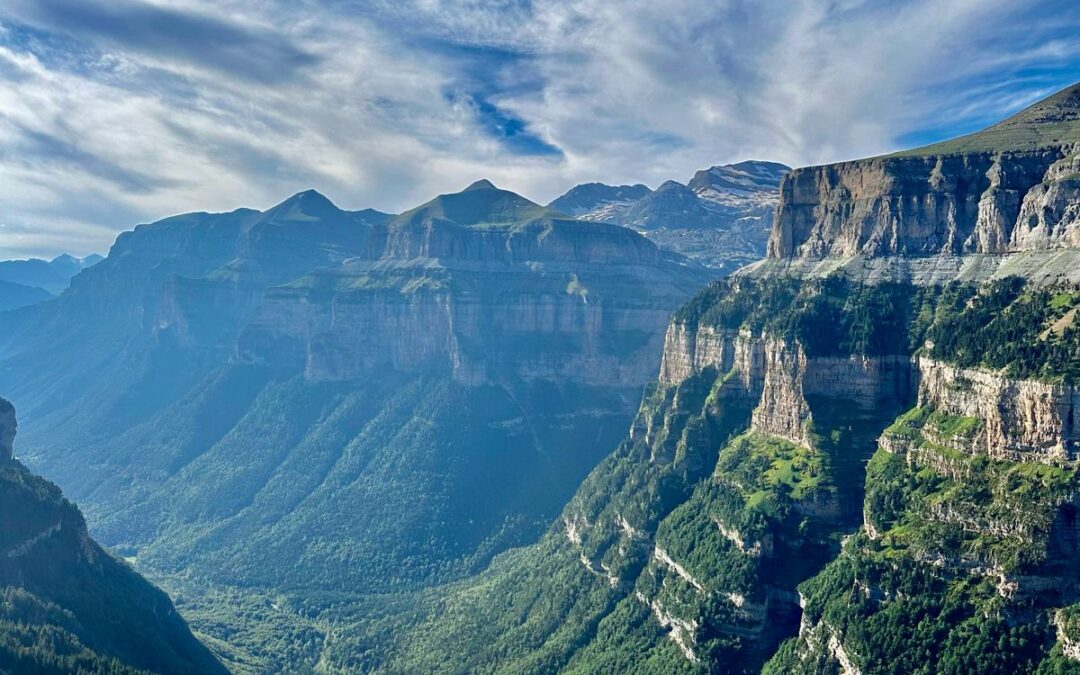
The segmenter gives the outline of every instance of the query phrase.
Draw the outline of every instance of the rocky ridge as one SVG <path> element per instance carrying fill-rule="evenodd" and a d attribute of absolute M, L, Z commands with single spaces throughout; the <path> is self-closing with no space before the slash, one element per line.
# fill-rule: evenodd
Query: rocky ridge
<path fill-rule="evenodd" d="M 587 220 L 616 223 L 639 231 L 659 246 L 726 272 L 762 257 L 777 201 L 776 190 L 783 176 L 791 168 L 772 162 L 746 161 L 697 171 L 686 185 L 670 179 L 653 191 L 642 185 L 616 187 L 595 183 L 579 185 L 549 204 L 550 208 Z"/>
<path fill-rule="evenodd" d="M 768 244 L 768 260 L 747 271 L 752 274 L 792 273 L 802 275 L 824 275 L 838 270 L 867 282 L 883 277 L 911 279 L 923 284 L 956 278 L 984 280 L 1013 273 L 1051 282 L 1076 279 L 1076 248 L 1080 235 L 1075 202 L 1080 181 L 1080 130 L 1075 121 L 1080 88 L 1076 85 L 1034 105 L 1002 123 L 964 139 L 888 156 L 795 170 L 784 179 L 775 225 Z"/>

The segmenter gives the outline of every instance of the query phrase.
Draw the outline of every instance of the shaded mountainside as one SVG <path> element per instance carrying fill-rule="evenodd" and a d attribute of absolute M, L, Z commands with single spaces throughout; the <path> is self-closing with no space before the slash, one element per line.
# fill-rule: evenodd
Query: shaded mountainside
<path fill-rule="evenodd" d="M 782 178 L 791 169 L 775 162 L 746 161 L 698 171 L 686 185 L 669 180 L 653 191 L 643 185 L 614 186 L 592 183 L 577 186 L 549 204 L 549 208 L 586 220 L 616 223 L 639 231 L 659 246 L 682 254 L 717 269 L 728 272 L 763 256 L 777 201 L 777 190 Z"/>
<path fill-rule="evenodd" d="M 866 611 L 887 603 L 872 584 L 865 593 L 869 605 L 843 606 L 845 624 L 819 620 L 821 604 L 864 602 L 860 584 L 822 580 L 864 548 L 840 541 L 864 521 L 864 495 L 868 531 L 891 547 L 880 555 L 915 566 L 925 582 L 944 589 L 953 580 L 966 585 L 991 584 L 990 604 L 973 605 L 963 596 L 932 630 L 957 631 L 955 641 L 931 646 L 930 654 L 982 672 L 1013 672 L 1010 668 L 1044 662 L 1066 668 L 1054 649 L 1053 613 L 1075 601 L 1066 589 L 1073 585 L 1078 553 L 1068 511 L 1080 485 L 1074 483 L 1080 430 L 1075 429 L 1078 330 L 1041 337 L 1080 305 L 1080 289 L 1036 289 L 1004 281 L 985 288 L 973 284 L 923 287 L 899 283 L 868 286 L 833 278 L 823 280 L 737 280 L 715 284 L 677 314 L 668 333 L 659 383 L 646 394 L 629 438 L 592 472 L 541 543 L 503 555 L 475 579 L 449 588 L 379 666 L 387 672 L 755 672 L 771 657 L 774 672 L 825 672 L 862 666 L 864 672 L 914 672 L 918 668 L 887 670 L 882 664 L 907 663 L 884 645 L 903 641 L 914 624 L 861 624 Z M 913 438 L 909 425 L 935 430 L 908 474 L 880 458 L 901 453 L 889 438 Z M 977 612 L 994 610 L 979 639 L 964 640 L 974 624 L 962 622 Z M 1017 336 L 1005 352 L 979 350 L 980 341 L 997 344 L 1002 334 Z M 888 507 L 892 535 L 883 535 L 874 509 Z M 938 562 L 943 554 L 957 556 L 956 569 Z"/>
<path fill-rule="evenodd" d="M 626 430 L 645 384 L 653 378 L 668 315 L 712 276 L 623 227 L 573 220 L 482 181 L 396 217 L 342 211 L 316 192 L 301 193 L 265 212 L 243 209 L 225 214 L 187 213 L 122 234 L 104 261 L 80 274 L 61 298 L 4 315 L 12 329 L 0 343 L 0 381 L 24 412 L 24 461 L 62 485 L 85 508 L 95 536 L 164 581 L 166 574 L 295 595 L 314 613 L 347 594 L 407 593 L 478 570 L 496 553 L 535 538 L 585 475 Z M 230 654 L 257 671 L 292 667 L 268 650 L 254 649 L 267 660 Z M 198 626 L 226 642 L 236 636 L 217 616 Z M 307 634 L 298 640 L 304 659 L 318 657 Z"/>
<path fill-rule="evenodd" d="M 15 412 L 8 402 L 0 398 L 0 511 L 4 514 L 0 527 L 0 670 L 7 672 L 65 673 L 225 673 L 207 649 L 194 638 L 166 595 L 91 540 L 79 509 L 63 498 L 57 487 L 32 473 L 11 456 Z"/>
<path fill-rule="evenodd" d="M 668 330 L 659 379 L 647 390 L 629 436 L 592 472 L 539 543 L 500 555 L 483 574 L 451 585 L 422 607 L 385 653 L 369 652 L 364 668 L 379 671 L 534 673 L 768 672 L 773 673 L 1080 672 L 1080 554 L 1076 521 L 1080 464 L 1080 279 L 1075 276 L 1072 216 L 1080 200 L 1069 188 L 1075 148 L 1055 131 L 1035 130 L 1053 142 L 961 154 L 891 157 L 799 170 L 786 177 L 768 261 L 709 287 L 676 313 Z M 1072 100 L 1072 89 L 1013 119 L 1038 126 L 1072 118 L 1046 112 Z M 348 638 L 328 652 L 346 659 Z"/>

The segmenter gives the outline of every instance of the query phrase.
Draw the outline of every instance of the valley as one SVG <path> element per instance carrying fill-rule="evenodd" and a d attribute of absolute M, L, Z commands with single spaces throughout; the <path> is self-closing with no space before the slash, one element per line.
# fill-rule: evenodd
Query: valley
<path fill-rule="evenodd" d="M 0 404 L 0 499 L 9 517 L 0 526 L 0 668 L 53 672 L 674 673 L 1080 673 L 1080 85 L 1073 85 L 978 133 L 889 155 L 801 168 L 757 160 L 717 166 L 660 186 L 581 184 L 544 206 L 484 179 L 398 214 L 342 208 L 310 189 L 268 208 L 179 214 L 122 232 L 106 257 L 0 267 L 24 275 L 1 314 Z"/>

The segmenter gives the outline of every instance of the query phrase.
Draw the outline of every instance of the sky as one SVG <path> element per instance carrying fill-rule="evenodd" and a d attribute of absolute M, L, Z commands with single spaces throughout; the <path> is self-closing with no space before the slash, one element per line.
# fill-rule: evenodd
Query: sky
<path fill-rule="evenodd" d="M 4 0 L 0 5 L 0 259 L 106 252 L 118 232 L 178 212 L 266 208 L 296 192 L 314 187 L 343 208 L 399 212 L 484 177 L 544 204 L 579 182 L 644 183 L 654 187 L 668 178 L 686 182 L 697 169 L 750 158 L 800 166 L 856 158 L 940 140 L 983 127 L 1080 78 L 1080 4 L 1073 0 L 730 0 L 367 0 Z"/>

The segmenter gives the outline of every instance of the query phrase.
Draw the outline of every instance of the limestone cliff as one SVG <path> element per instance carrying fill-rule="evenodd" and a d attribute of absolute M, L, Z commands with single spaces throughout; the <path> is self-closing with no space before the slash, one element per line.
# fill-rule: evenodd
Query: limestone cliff
<path fill-rule="evenodd" d="M 794 170 L 781 186 L 781 200 L 769 246 L 769 256 L 811 258 L 865 256 L 994 254 L 1064 246 L 1076 235 L 1073 219 L 1048 212 L 1049 225 L 1037 219 L 1048 207 L 1063 211 L 1062 201 L 1073 181 L 1066 179 L 1066 190 L 1054 185 L 1062 171 L 1062 163 L 1073 163 L 1077 148 L 1067 146 L 1036 151 L 924 156 L 886 157 Z"/>
<path fill-rule="evenodd" d="M 709 278 L 703 270 L 671 261 L 647 240 L 629 230 L 603 223 L 581 222 L 550 214 L 524 199 L 485 183 L 454 195 L 446 195 L 371 231 L 365 254 L 269 291 L 240 338 L 239 354 L 249 361 L 298 364 L 312 381 L 349 380 L 383 367 L 408 372 L 433 370 L 451 373 L 458 382 L 476 385 L 516 378 L 568 381 L 599 386 L 640 387 L 653 378 L 655 365 L 648 356 L 660 352 L 667 315 L 693 287 Z M 521 222 L 512 219 L 523 213 L 535 219 Z"/>
<path fill-rule="evenodd" d="M 709 325 L 691 326 L 675 321 L 668 327 L 661 362 L 660 382 L 666 386 L 673 386 L 710 367 L 727 374 L 718 395 L 725 398 L 740 397 L 754 400 L 752 426 L 755 430 L 807 446 L 811 444 L 810 431 L 812 413 L 808 398 L 840 399 L 851 402 L 857 408 L 870 413 L 884 401 L 901 402 L 911 399 L 918 376 L 908 355 L 832 357 L 808 357 L 802 344 L 766 335 L 753 336 L 745 331 L 733 334 Z"/>
<path fill-rule="evenodd" d="M 0 398 L 0 463 L 13 459 L 13 441 L 16 433 L 17 425 L 14 406 L 5 399 Z"/>
<path fill-rule="evenodd" d="M 1027 379 L 1010 378 L 1000 373 L 978 369 L 965 369 L 923 357 L 918 359 L 919 381 L 918 405 L 928 407 L 946 414 L 980 420 L 979 429 L 963 440 L 967 451 L 984 453 L 991 457 L 1027 461 L 1043 461 L 1076 459 L 1080 439 L 1080 430 L 1076 423 L 1080 413 L 1080 389 L 1071 385 Z"/>
<path fill-rule="evenodd" d="M 997 274 L 1000 266 L 1013 264 L 1013 270 L 1037 279 L 1041 266 L 1052 278 L 1075 278 L 1075 248 L 1080 240 L 1080 223 L 1075 202 L 1080 186 L 1080 127 L 1076 121 L 1080 104 L 1080 85 L 1075 85 L 984 131 L 953 141 L 887 156 L 798 169 L 788 174 L 781 186 L 781 198 L 768 246 L 769 262 L 753 266 L 759 275 L 781 270 L 803 274 L 822 274 L 839 269 L 865 280 L 901 276 L 932 283 L 962 277 L 984 279 Z M 836 261 L 823 267 L 822 260 Z"/>

